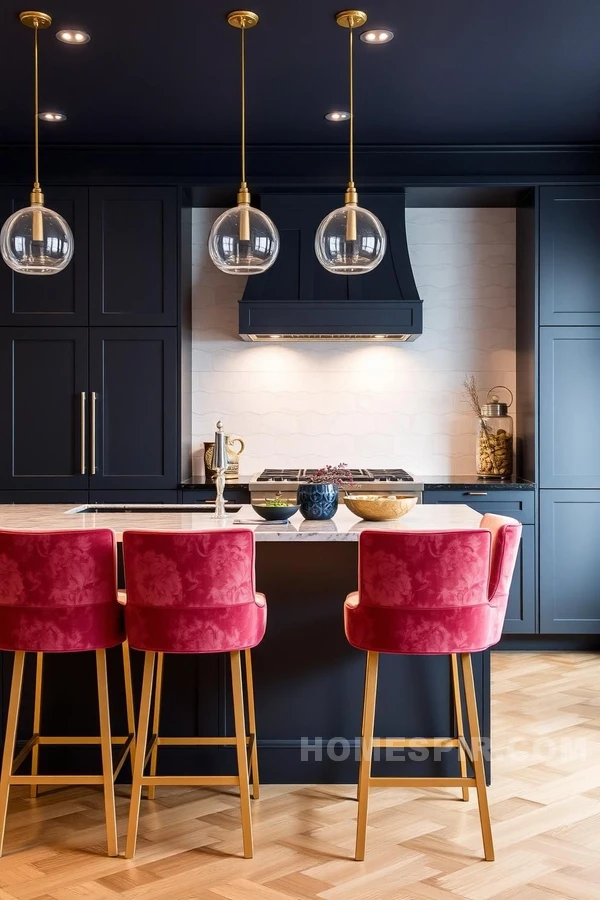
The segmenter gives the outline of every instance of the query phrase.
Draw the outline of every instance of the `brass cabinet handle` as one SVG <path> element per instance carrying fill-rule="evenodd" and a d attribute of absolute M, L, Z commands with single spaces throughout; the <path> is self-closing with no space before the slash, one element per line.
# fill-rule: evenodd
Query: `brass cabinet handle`
<path fill-rule="evenodd" d="M 470 496 L 487 496 L 487 492 L 477 492 L 469 491 L 471 492 L 465 492 Z"/>
<path fill-rule="evenodd" d="M 91 439 L 90 437 L 91 445 L 91 473 L 92 475 L 96 473 L 96 399 L 97 397 L 96 392 L 91 392 Z"/>
<path fill-rule="evenodd" d="M 86 393 L 81 391 L 80 396 L 80 450 L 81 454 L 80 463 L 80 473 L 85 476 L 86 472 Z"/>

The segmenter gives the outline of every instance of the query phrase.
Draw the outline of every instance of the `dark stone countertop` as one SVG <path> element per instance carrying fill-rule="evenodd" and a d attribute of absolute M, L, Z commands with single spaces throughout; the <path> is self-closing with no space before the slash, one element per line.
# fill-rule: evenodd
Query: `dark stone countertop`
<path fill-rule="evenodd" d="M 424 485 L 424 490 L 484 490 L 488 491 L 525 490 L 535 490 L 534 483 L 515 477 L 503 480 L 497 479 L 487 479 L 479 478 L 475 475 L 452 475 L 448 476 L 423 476 L 420 480 Z M 181 489 L 189 490 L 200 489 L 214 486 L 212 479 L 201 476 L 196 476 L 185 481 L 180 485 Z M 239 476 L 236 480 L 226 480 L 226 487 L 247 489 L 252 476 Z"/>
<path fill-rule="evenodd" d="M 208 487 L 214 487 L 214 483 L 212 479 L 204 476 L 196 476 L 186 480 L 179 485 L 180 488 L 188 490 L 201 489 Z M 251 480 L 251 476 L 241 476 L 232 480 L 227 479 L 225 486 L 229 487 L 248 488 L 249 484 Z"/>
<path fill-rule="evenodd" d="M 424 490 L 480 490 L 488 492 L 495 491 L 518 490 L 532 491 L 536 488 L 534 483 L 514 476 L 506 479 L 490 479 L 480 478 L 476 475 L 453 475 L 449 476 L 423 476 Z"/>

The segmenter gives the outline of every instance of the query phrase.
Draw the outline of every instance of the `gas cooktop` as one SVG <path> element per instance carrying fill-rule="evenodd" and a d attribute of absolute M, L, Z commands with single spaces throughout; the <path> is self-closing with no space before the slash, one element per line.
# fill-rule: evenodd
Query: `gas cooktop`
<path fill-rule="evenodd" d="M 415 478 L 402 468 L 376 469 L 368 469 L 357 468 L 349 470 L 354 483 L 365 483 L 414 482 Z M 316 473 L 318 469 L 289 468 L 291 469 L 266 469 L 256 477 L 256 481 L 262 483 L 306 482 L 310 476 Z"/>

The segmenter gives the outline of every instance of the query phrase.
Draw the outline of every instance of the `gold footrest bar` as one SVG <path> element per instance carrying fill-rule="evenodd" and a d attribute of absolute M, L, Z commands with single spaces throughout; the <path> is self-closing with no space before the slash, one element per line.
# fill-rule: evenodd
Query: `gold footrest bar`
<path fill-rule="evenodd" d="M 74 776 L 62 775 L 38 775 L 11 775 L 8 782 L 12 785 L 104 785 L 104 781 L 103 776 L 89 775 Z"/>
<path fill-rule="evenodd" d="M 90 784 L 103 783 L 102 776 L 81 776 L 81 778 L 88 778 L 99 779 L 95 781 L 80 781 L 64 780 L 71 776 L 47 776 L 35 775 L 27 776 L 16 776 L 15 774 L 23 763 L 34 747 L 45 746 L 101 746 L 101 737 L 91 736 L 41 736 L 35 733 L 27 742 L 17 756 L 13 760 L 11 772 L 11 783 L 16 784 Z M 111 737 L 111 744 L 123 747 L 113 774 L 113 781 L 116 779 L 123 766 L 130 751 L 131 744 L 135 737 L 133 733 L 125 737 Z M 49 778 L 54 780 L 44 782 L 44 778 Z"/>
<path fill-rule="evenodd" d="M 369 777 L 369 786 L 404 787 L 409 788 L 411 787 L 424 788 L 435 787 L 451 787 L 476 786 L 476 782 L 474 777 Z"/>
<path fill-rule="evenodd" d="M 240 785 L 239 776 L 187 776 L 144 776 L 141 782 L 142 786 L 156 785 L 157 786 L 209 786 Z"/>
<path fill-rule="evenodd" d="M 101 745 L 101 740 L 99 736 L 69 736 L 65 737 L 57 736 L 38 736 L 37 744 L 42 745 Z M 112 736 L 111 743 L 115 745 L 126 743 L 130 740 L 131 735 L 126 736 Z"/>
<path fill-rule="evenodd" d="M 157 737 L 157 746 L 224 746 L 235 745 L 236 741 L 235 737 L 229 737 L 226 736 L 222 737 Z M 248 744 L 253 737 L 251 735 L 245 739 Z"/>
<path fill-rule="evenodd" d="M 373 738 L 373 747 L 378 748 L 429 748 L 442 747 L 459 748 L 459 738 Z"/>

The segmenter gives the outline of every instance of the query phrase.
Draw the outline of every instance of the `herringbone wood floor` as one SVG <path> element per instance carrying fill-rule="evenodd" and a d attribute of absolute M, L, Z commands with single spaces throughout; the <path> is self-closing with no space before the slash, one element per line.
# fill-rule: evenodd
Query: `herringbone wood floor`
<path fill-rule="evenodd" d="M 0 900 L 215 900 L 281 900 L 319 898 L 326 900 L 444 900 L 451 897 L 485 900 L 598 899 L 600 895 L 600 656 L 592 654 L 495 653 L 493 660 L 494 781 L 490 794 L 497 862 L 481 862 L 481 842 L 475 797 L 467 805 L 458 800 L 459 790 L 403 791 L 399 789 L 372 790 L 366 862 L 353 861 L 356 806 L 353 786 L 264 786 L 260 801 L 254 803 L 255 859 L 242 860 L 238 801 L 234 794 L 213 790 L 162 788 L 153 802 L 144 801 L 136 860 L 108 859 L 105 854 L 102 796 L 96 790 L 83 788 L 49 791 L 39 800 L 30 800 L 22 787 L 12 792 L 4 857 L 0 861 Z M 118 805 L 122 848 L 128 803 L 127 790 L 119 789 Z"/>

